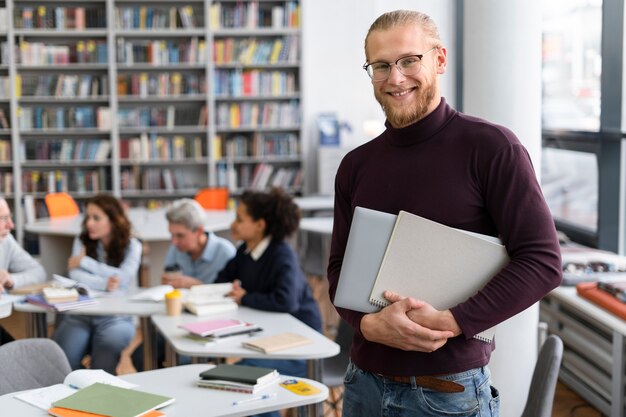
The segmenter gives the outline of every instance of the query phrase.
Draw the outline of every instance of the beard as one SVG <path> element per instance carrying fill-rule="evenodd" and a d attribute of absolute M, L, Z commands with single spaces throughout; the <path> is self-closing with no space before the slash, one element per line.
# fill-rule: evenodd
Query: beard
<path fill-rule="evenodd" d="M 430 83 L 425 86 L 419 82 L 414 92 L 415 100 L 408 105 L 400 106 L 394 104 L 392 99 L 386 93 L 375 90 L 375 95 L 376 99 L 380 104 L 390 124 L 395 128 L 402 128 L 410 125 L 424 118 L 429 112 L 429 108 L 436 94 L 436 88 L 435 83 Z"/>

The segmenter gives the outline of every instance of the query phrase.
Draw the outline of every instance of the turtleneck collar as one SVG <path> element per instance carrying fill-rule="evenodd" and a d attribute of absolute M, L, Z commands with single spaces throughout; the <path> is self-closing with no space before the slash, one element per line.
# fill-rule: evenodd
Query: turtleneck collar
<path fill-rule="evenodd" d="M 458 112 L 448 105 L 442 96 L 441 101 L 434 111 L 422 119 L 406 127 L 400 128 L 395 128 L 390 125 L 388 121 L 385 122 L 386 129 L 383 134 L 385 141 L 394 146 L 409 146 L 426 140 L 433 136 L 447 124 Z"/>

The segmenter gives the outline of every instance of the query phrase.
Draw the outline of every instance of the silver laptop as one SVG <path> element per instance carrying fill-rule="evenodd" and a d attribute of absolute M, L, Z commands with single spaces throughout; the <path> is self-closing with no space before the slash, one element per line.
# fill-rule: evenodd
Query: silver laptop
<path fill-rule="evenodd" d="M 335 306 L 366 313 L 378 311 L 379 307 L 373 305 L 368 301 L 396 221 L 396 215 L 356 206 L 351 226 L 334 301 Z"/>

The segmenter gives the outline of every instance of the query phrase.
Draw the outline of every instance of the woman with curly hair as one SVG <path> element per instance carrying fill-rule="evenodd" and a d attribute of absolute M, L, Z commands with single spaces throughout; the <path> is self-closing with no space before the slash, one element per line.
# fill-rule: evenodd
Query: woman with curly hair
<path fill-rule="evenodd" d="M 297 254 L 285 239 L 297 230 L 300 218 L 300 212 L 290 195 L 278 188 L 273 188 L 270 193 L 247 191 L 242 194 L 236 213 L 236 217 L 231 227 L 232 239 L 244 242 L 238 247 L 235 257 L 229 261 L 219 274 L 216 282 L 233 282 L 233 288 L 230 295 L 238 304 L 261 310 L 283 312 L 287 312 L 316 330 L 321 332 L 321 316 L 318 305 L 313 296 L 299 264 Z M 275 368 L 282 374 L 306 377 L 306 360 L 284 360 L 246 359 L 239 363 Z M 263 415 L 280 415 L 276 413 Z"/>
<path fill-rule="evenodd" d="M 68 263 L 69 277 L 94 290 L 111 292 L 122 291 L 137 286 L 137 276 L 140 265 L 142 248 L 140 242 L 131 236 L 131 226 L 123 207 L 117 198 L 100 193 L 87 201 L 81 235 L 75 239 Z M 91 354 L 91 368 L 104 370 L 114 375 L 122 351 L 131 341 L 135 333 L 135 328 L 131 316 L 110 316 L 64 315 L 52 338 L 63 348 L 73 369 L 78 369 L 85 354 Z"/>

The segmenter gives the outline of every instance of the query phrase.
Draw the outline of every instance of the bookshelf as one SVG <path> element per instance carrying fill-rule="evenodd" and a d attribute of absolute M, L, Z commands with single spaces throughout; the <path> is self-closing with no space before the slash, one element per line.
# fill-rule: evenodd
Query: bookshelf
<path fill-rule="evenodd" d="M 234 197 L 246 188 L 264 189 L 277 185 L 299 195 L 303 188 L 300 65 L 300 1 L 274 0 L 241 1 L 231 0 L 63 0 L 59 3 L 46 0 L 0 0 L 0 192 L 9 199 L 15 214 L 18 238 L 22 239 L 23 210 L 19 210 L 25 199 L 34 201 L 37 213 L 45 214 L 44 195 L 53 191 L 67 191 L 80 202 L 98 192 L 109 191 L 135 207 L 193 195 L 200 187 L 227 186 Z"/>

